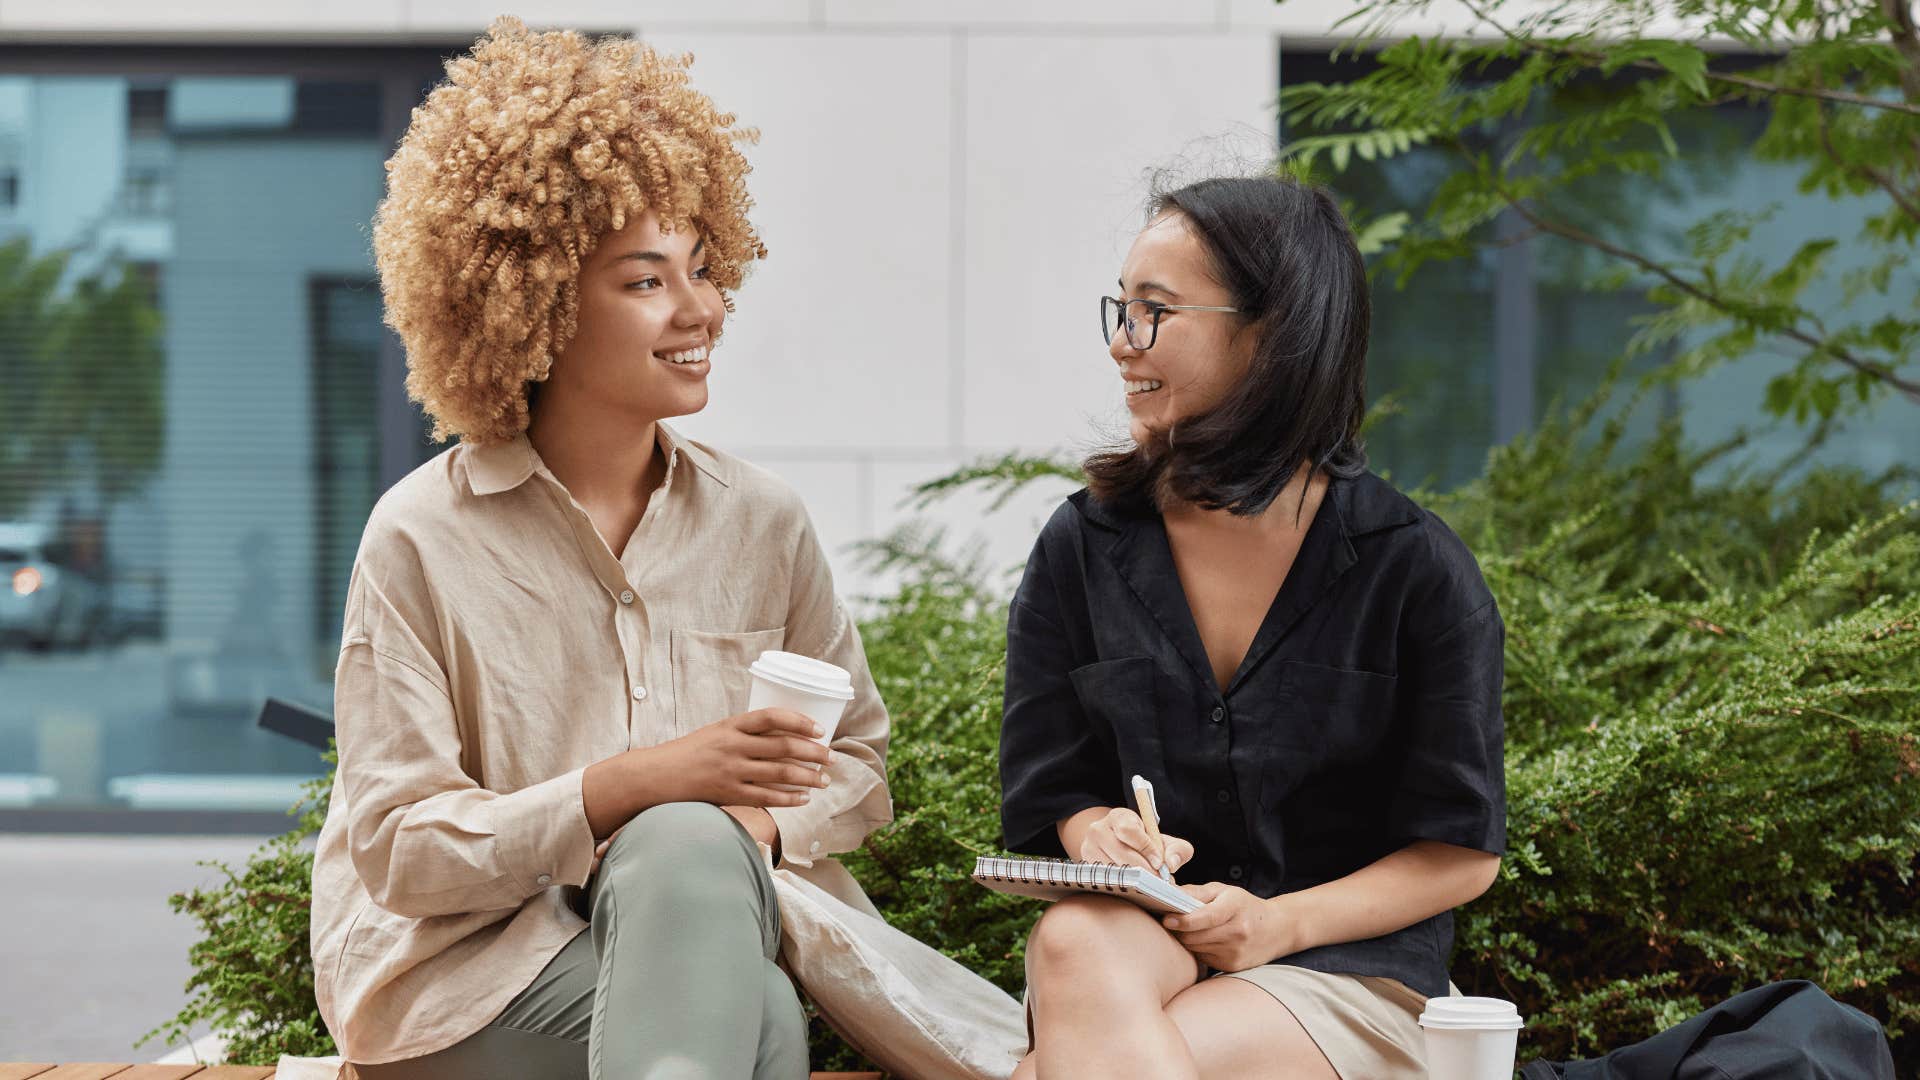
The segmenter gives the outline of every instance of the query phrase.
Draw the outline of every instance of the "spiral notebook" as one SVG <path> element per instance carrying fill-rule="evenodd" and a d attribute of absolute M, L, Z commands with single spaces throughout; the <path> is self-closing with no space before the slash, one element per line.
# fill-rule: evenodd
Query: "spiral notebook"
<path fill-rule="evenodd" d="M 1202 907 L 1201 902 L 1148 870 L 1137 867 L 1053 859 L 1038 859 L 978 856 L 973 881 L 1000 893 L 1028 896 L 1050 901 L 1077 893 L 1103 893 L 1119 896 L 1149 910 L 1165 913 L 1186 913 Z"/>

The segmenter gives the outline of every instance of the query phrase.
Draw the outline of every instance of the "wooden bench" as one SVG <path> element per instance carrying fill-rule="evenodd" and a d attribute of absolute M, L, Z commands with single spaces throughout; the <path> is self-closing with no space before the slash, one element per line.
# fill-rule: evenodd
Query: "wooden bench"
<path fill-rule="evenodd" d="M 106 1065 L 99 1063 L 84 1063 L 80 1065 L 46 1065 L 28 1060 L 0 1064 L 0 1080 L 65 1080 L 106 1080 L 110 1075 L 115 1080 L 179 1080 L 184 1076 L 192 1076 L 196 1080 L 262 1080 L 273 1075 L 273 1068 L 261 1065 Z"/>
<path fill-rule="evenodd" d="M 64 1064 L 38 1063 L 0 1063 L 0 1080 L 157 1080 L 268 1080 L 276 1074 L 273 1067 L 87 1063 Z M 871 1072 L 813 1072 L 810 1080 L 882 1080 L 882 1074 Z"/>

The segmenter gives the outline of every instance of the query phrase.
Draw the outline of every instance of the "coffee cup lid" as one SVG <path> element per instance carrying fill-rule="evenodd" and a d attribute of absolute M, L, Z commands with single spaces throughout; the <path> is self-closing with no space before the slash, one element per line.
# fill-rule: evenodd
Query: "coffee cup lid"
<path fill-rule="evenodd" d="M 850 700 L 854 697 L 849 673 L 836 665 L 794 653 L 770 650 L 763 651 L 750 667 L 750 672 L 754 675 L 794 689 L 840 700 Z"/>
<path fill-rule="evenodd" d="M 1418 1022 L 1425 1028 L 1456 1030 L 1513 1030 L 1525 1027 L 1514 1003 L 1490 997 L 1455 996 L 1430 998 Z"/>

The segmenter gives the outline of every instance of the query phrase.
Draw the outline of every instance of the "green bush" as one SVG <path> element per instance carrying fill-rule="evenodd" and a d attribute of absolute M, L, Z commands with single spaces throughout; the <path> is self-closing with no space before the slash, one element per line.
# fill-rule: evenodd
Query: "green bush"
<path fill-rule="evenodd" d="M 1582 1056 L 1640 1039 L 1742 989 L 1768 980 L 1804 976 L 1887 1023 L 1903 1073 L 1920 1073 L 1920 813 L 1920 509 L 1896 500 L 1914 478 L 1821 468 L 1767 474 L 1735 466 L 1741 443 L 1691 451 L 1673 425 L 1631 445 L 1597 402 L 1493 453 L 1482 478 L 1455 493 L 1419 495 L 1459 531 L 1478 556 L 1507 623 L 1509 853 L 1494 889 L 1461 912 L 1452 974 L 1463 990 L 1510 997 L 1529 1018 L 1522 1055 Z M 905 582 L 862 620 L 868 655 L 895 722 L 890 767 L 897 820 L 846 861 L 890 920 L 1016 994 L 1022 980 L 1023 941 L 1039 907 L 977 888 L 965 878 L 974 856 L 998 845 L 996 752 L 1007 583 L 940 557 L 937 537 L 904 533 L 872 551 Z M 176 898 L 209 932 L 193 952 L 195 998 L 168 1033 L 202 1019 L 237 1035 L 230 1054 L 240 1062 L 323 1049 L 304 949 L 309 859 L 283 839 L 218 889 Z M 1001 461 L 972 470 L 957 482 L 1005 485 L 1060 470 L 1043 462 Z M 815 1060 L 821 1068 L 859 1063 L 830 1033 L 816 1027 Z"/>
<path fill-rule="evenodd" d="M 239 873 L 218 860 L 199 863 L 220 870 L 223 880 L 213 886 L 171 896 L 171 909 L 193 916 L 203 935 L 190 949 L 189 1004 L 172 1020 L 139 1038 L 137 1047 L 157 1038 L 168 1046 L 191 1037 L 198 1024 L 226 1037 L 225 1060 L 234 1064 L 275 1065 L 280 1055 L 323 1056 L 337 1052 L 320 1016 L 313 992 L 313 969 L 309 942 L 312 858 L 304 843 L 319 834 L 332 778 L 331 773 L 307 785 L 302 801 L 289 811 L 298 821 L 293 829 L 262 846 Z"/>
<path fill-rule="evenodd" d="M 1887 1023 L 1904 1074 L 1920 1066 L 1920 890 L 1914 882 L 1920 818 L 1920 512 L 1893 499 L 1913 482 L 1905 471 L 1871 479 L 1847 470 L 1809 470 L 1792 479 L 1727 466 L 1740 441 L 1691 454 L 1671 426 L 1635 454 L 1619 454 L 1619 423 L 1582 442 L 1583 414 L 1494 452 L 1483 477 L 1457 493 L 1428 499 L 1477 553 L 1505 617 L 1510 852 L 1497 887 L 1462 913 L 1453 973 L 1462 987 L 1513 998 L 1528 1015 L 1530 1048 L 1548 1056 L 1585 1055 L 1641 1038 L 1738 991 L 1769 980 L 1806 977 Z"/>

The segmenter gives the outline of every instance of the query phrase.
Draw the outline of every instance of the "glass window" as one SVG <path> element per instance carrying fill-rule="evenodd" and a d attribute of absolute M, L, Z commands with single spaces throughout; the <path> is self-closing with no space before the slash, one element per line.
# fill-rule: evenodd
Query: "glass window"
<path fill-rule="evenodd" d="M 366 515 L 395 468 L 421 460 L 421 432 L 382 424 L 403 396 L 382 315 L 367 234 L 396 120 L 382 108 L 423 84 L 417 57 L 391 78 L 361 56 L 348 76 L 65 74 L 0 77 L 0 408 L 9 421 L 0 428 L 0 827 L 35 827 L 33 813 L 175 811 L 280 814 L 321 765 L 318 751 L 255 726 L 264 699 L 276 696 L 328 712 L 346 578 Z"/>

